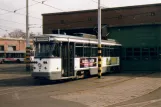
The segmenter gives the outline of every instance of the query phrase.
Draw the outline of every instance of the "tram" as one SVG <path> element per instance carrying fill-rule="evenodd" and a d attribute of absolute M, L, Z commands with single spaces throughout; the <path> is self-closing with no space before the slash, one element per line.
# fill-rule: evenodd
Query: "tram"
<path fill-rule="evenodd" d="M 34 43 L 35 45 L 35 56 L 34 60 L 33 65 L 32 77 L 37 79 L 41 78 L 45 78 L 51 80 L 56 80 L 72 78 L 78 78 L 87 77 L 91 75 L 96 75 L 98 72 L 98 66 L 97 61 L 98 63 L 97 52 L 98 40 L 89 38 L 79 37 L 67 35 L 53 34 L 44 34 L 43 36 L 35 37 Z M 120 72 L 120 54 L 121 44 L 120 44 L 113 40 L 102 40 L 102 73 L 114 71 L 115 72 Z"/>

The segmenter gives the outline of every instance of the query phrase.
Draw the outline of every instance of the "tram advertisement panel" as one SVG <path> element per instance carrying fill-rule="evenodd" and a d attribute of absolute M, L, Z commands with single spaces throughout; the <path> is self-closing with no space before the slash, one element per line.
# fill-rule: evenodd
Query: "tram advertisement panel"
<path fill-rule="evenodd" d="M 80 68 L 91 67 L 95 67 L 96 65 L 96 58 L 81 58 L 80 61 Z"/>
<path fill-rule="evenodd" d="M 118 64 L 118 58 L 116 57 L 108 57 L 106 60 L 106 65 Z"/>

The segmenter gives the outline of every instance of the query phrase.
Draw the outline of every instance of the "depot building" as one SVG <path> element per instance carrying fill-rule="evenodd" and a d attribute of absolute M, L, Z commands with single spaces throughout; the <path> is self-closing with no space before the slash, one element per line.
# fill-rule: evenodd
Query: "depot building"
<path fill-rule="evenodd" d="M 150 71 L 154 70 L 156 71 L 160 70 L 160 62 L 161 56 L 160 58 L 161 50 L 161 4 L 152 4 L 148 5 L 144 5 L 134 6 L 122 7 L 103 9 L 102 12 L 102 39 L 114 39 L 118 42 L 122 44 L 122 53 L 121 58 L 122 66 L 122 70 L 127 70 Z M 75 33 L 85 33 L 97 35 L 97 10 L 84 10 L 82 11 L 65 12 L 57 13 L 53 13 L 43 14 L 43 33 L 45 34 L 58 33 L 72 35 Z"/>

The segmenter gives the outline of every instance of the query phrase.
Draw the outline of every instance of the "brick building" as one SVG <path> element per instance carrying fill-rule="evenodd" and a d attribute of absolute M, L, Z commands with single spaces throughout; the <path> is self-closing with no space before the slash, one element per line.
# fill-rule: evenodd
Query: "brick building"
<path fill-rule="evenodd" d="M 141 70 L 145 71 L 150 70 L 160 70 L 161 50 L 161 4 L 152 4 L 148 5 L 145 5 L 133 6 L 113 8 L 103 9 L 102 12 L 102 37 L 108 38 L 110 39 L 114 39 L 120 43 L 122 44 L 122 57 L 121 55 L 122 66 L 123 70 Z M 47 34 L 52 33 L 58 33 L 58 29 L 60 29 L 60 33 L 64 33 L 72 35 L 74 33 L 88 33 L 97 35 L 97 10 L 87 10 L 83 11 L 65 12 L 59 13 L 55 13 L 43 14 L 43 33 Z"/>
<path fill-rule="evenodd" d="M 0 51 L 25 51 L 26 49 L 26 40 L 24 39 L 10 38 L 0 38 Z M 31 46 L 32 45 L 32 41 L 30 41 Z"/>

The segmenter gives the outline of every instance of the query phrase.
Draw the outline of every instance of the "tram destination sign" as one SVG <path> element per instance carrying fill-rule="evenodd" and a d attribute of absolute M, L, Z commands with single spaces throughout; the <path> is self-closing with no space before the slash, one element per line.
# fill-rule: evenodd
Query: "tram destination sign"
<path fill-rule="evenodd" d="M 49 37 L 40 37 L 36 38 L 36 41 L 41 41 L 39 42 L 44 41 L 49 41 Z"/>

